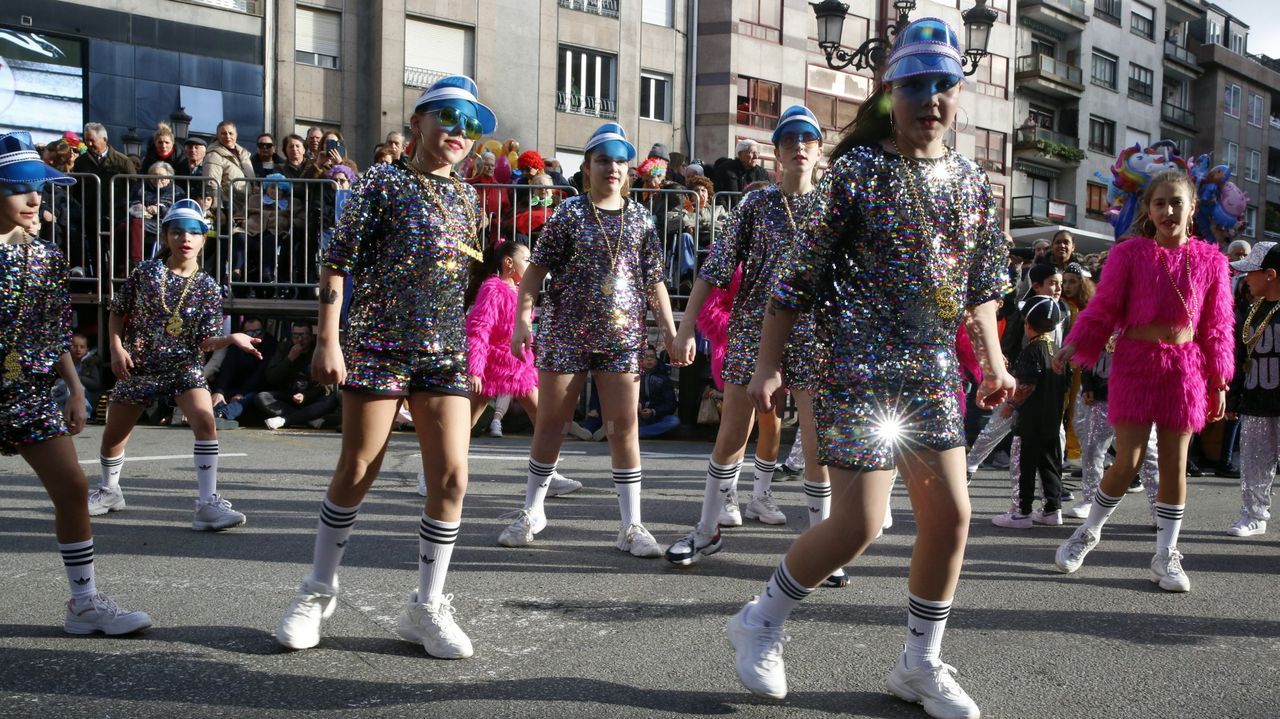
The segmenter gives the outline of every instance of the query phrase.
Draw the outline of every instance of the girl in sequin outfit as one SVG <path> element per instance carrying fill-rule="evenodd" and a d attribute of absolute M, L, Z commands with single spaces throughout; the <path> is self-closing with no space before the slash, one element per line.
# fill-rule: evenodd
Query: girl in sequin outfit
<path fill-rule="evenodd" d="M 539 323 L 535 354 L 542 400 L 535 427 L 528 468 L 525 504 L 499 538 L 501 546 L 525 546 L 547 526 L 544 501 L 567 426 L 590 370 L 597 389 L 611 454 L 613 479 L 622 520 L 614 547 L 638 557 L 659 557 L 662 551 L 641 521 L 641 473 L 638 422 L 640 356 L 646 344 L 645 312 L 652 306 L 667 344 L 676 335 L 664 279 L 661 242 L 651 214 L 627 195 L 627 164 L 637 154 L 620 126 L 608 122 L 594 133 L 584 147 L 584 194 L 565 200 L 545 225 L 521 282 L 516 324 L 511 341 L 512 352 L 522 361 L 532 344 L 531 317 L 534 301 L 548 273 L 552 275 Z"/>
<path fill-rule="evenodd" d="M 442 592 L 459 526 L 466 485 L 471 411 L 464 301 L 471 261 L 481 259 L 477 194 L 451 170 L 466 157 L 477 137 L 496 128 L 494 113 L 478 101 L 476 84 L 466 76 L 446 76 L 421 94 L 409 122 L 413 137 L 409 158 L 370 167 L 353 186 L 334 239 L 322 257 L 318 342 L 311 369 L 315 381 L 342 386 L 343 433 L 339 460 L 321 507 L 311 569 L 276 628 L 277 642 L 293 650 L 319 644 L 321 623 L 336 609 L 337 571 L 363 499 L 378 475 L 401 399 L 405 400 L 417 431 L 428 492 L 418 526 L 418 588 L 409 595 L 396 629 L 404 639 L 421 643 L 429 655 L 450 660 L 472 656 L 472 643 L 453 618 L 452 596 Z M 339 318 L 344 282 L 349 275 L 352 285 L 348 326 L 340 339 Z"/>
<path fill-rule="evenodd" d="M 708 464 L 700 520 L 693 530 L 669 547 L 664 555 L 672 563 L 685 567 L 722 549 L 721 534 L 717 525 L 723 509 L 730 506 L 737 512 L 737 480 L 756 414 L 746 390 L 755 368 L 761 325 L 778 276 L 801 230 L 816 224 L 820 207 L 812 179 L 821 151 L 822 131 L 815 115 L 799 104 L 782 112 L 772 137 L 782 168 L 781 184 L 748 193 L 735 208 L 701 268 L 689 298 L 684 321 L 674 343 L 674 356 L 693 362 L 695 321 L 712 287 L 728 287 L 739 264 L 743 267 L 742 284 L 734 299 L 728 325 L 728 346 L 723 366 L 724 400 L 715 448 Z M 801 434 L 809 440 L 804 485 L 812 527 L 829 515 L 832 489 L 825 468 L 816 459 L 816 430 L 813 422 L 812 391 L 818 387 L 820 370 L 818 349 L 811 316 L 804 314 L 788 336 L 782 363 L 784 378 L 798 405 Z M 769 524 L 783 524 L 787 519 L 774 502 L 770 487 L 779 447 L 774 443 L 767 458 L 757 449 L 754 487 L 744 516 Z M 842 568 L 824 580 L 826 586 L 841 587 L 849 582 Z M 760 423 L 772 425 L 776 436 L 777 414 L 760 414 Z"/>
<path fill-rule="evenodd" d="M 109 333 L 113 371 L 118 380 L 113 388 L 100 447 L 101 484 L 89 495 L 89 513 L 96 516 L 122 510 L 127 507 L 119 484 L 126 446 L 136 422 L 152 401 L 173 399 L 186 418 L 195 436 L 193 456 L 199 490 L 191 527 L 200 531 L 218 531 L 244 524 L 247 518 L 217 493 L 218 442 L 211 399 L 203 369 L 203 354 L 233 345 L 261 360 L 255 345 L 262 340 L 240 333 L 222 336 L 223 316 L 220 290 L 215 280 L 198 268 L 208 229 L 201 206 L 186 198 L 173 204 L 160 226 L 164 246 L 158 258 L 138 265 L 112 298 Z"/>
<path fill-rule="evenodd" d="M 865 550 L 879 532 L 895 465 L 908 491 L 918 528 L 910 566 L 906 646 L 887 680 L 891 693 L 921 704 L 931 716 L 979 717 L 979 710 L 940 659 L 941 641 L 963 558 L 969 515 L 955 338 L 965 319 L 984 371 L 977 402 L 987 408 L 1001 402 L 1013 386 L 998 345 L 995 302 L 1007 291 L 1006 249 L 997 206 L 985 170 L 945 147 L 944 138 L 956 112 L 963 73 L 958 39 L 947 23 L 930 17 L 908 24 L 888 57 L 881 87 L 864 104 L 849 133 L 833 151 L 833 163 L 819 185 L 821 220 L 805 230 L 780 278 L 765 320 L 756 370 L 748 390 L 761 413 L 774 410 L 785 382 L 780 369 L 786 339 L 802 311 L 812 309 L 825 365 L 814 399 L 819 462 L 827 465 L 835 488 L 831 516 L 799 537 L 761 592 L 730 620 L 727 630 L 736 652 L 737 677 L 754 693 L 779 699 L 788 692 L 782 656 L 785 617 L 818 585 Z"/>
<path fill-rule="evenodd" d="M 41 193 L 50 184 L 72 185 L 75 180 L 43 163 L 25 131 L 0 135 L 0 359 L 0 455 L 20 454 L 40 479 L 54 507 L 56 540 L 61 553 L 71 595 L 66 604 L 64 631 L 73 634 L 124 634 L 148 628 L 153 622 L 145 612 L 124 610 L 95 587 L 94 543 L 86 501 L 89 484 L 78 462 L 71 435 L 80 433 L 86 422 L 84 392 L 70 355 L 72 309 L 67 289 L 68 265 L 58 249 L 37 239 Z M 52 386 L 60 377 L 69 392 L 65 407 L 59 407 L 51 397 Z"/>
<path fill-rule="evenodd" d="M 1109 383 L 1108 418 L 1115 430 L 1116 459 L 1104 475 L 1085 522 L 1057 551 L 1054 562 L 1061 572 L 1075 572 L 1100 539 L 1102 527 L 1122 498 L 1141 462 L 1152 424 L 1157 434 L 1160 479 L 1156 505 L 1157 549 L 1150 563 L 1151 580 L 1168 592 L 1189 592 L 1190 582 L 1182 567 L 1177 541 L 1185 507 L 1187 454 L 1191 435 L 1224 415 L 1226 389 L 1234 370 L 1232 298 L 1226 257 L 1214 246 L 1188 234 L 1196 195 L 1194 186 L 1184 171 L 1170 170 L 1151 177 L 1142 195 L 1130 233 L 1112 248 L 1098 289 L 1053 360 L 1059 370 L 1069 361 L 1088 367 L 1094 366 L 1113 334 L 1117 333 Z"/>

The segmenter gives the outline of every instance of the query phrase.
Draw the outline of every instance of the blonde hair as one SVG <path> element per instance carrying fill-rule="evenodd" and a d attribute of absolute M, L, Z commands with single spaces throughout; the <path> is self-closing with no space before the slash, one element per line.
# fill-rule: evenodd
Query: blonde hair
<path fill-rule="evenodd" d="M 1125 235 L 1154 238 L 1156 233 L 1156 228 L 1149 216 L 1148 208 L 1152 197 L 1158 188 L 1169 184 L 1180 185 L 1189 201 L 1184 217 L 1188 225 L 1188 234 L 1190 234 L 1191 222 L 1195 210 L 1196 190 L 1194 183 L 1184 170 L 1172 169 L 1162 171 L 1151 177 L 1139 198 L 1137 212 Z"/>
<path fill-rule="evenodd" d="M 174 139 L 174 134 L 172 129 L 166 122 L 159 122 L 153 136 L 164 136 Z"/>

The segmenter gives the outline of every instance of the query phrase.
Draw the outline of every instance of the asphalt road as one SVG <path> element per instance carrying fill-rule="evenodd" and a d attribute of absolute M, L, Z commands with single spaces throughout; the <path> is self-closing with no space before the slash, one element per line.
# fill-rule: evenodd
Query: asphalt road
<path fill-rule="evenodd" d="M 792 617 L 786 655 L 791 694 L 783 703 L 756 700 L 738 685 L 723 628 L 726 619 L 760 587 L 805 520 L 802 487 L 795 481 L 774 485 L 790 521 L 786 527 L 746 526 L 726 532 L 726 551 L 686 570 L 613 550 L 617 519 L 605 445 L 568 440 L 561 470 L 588 485 L 572 496 L 548 501 L 549 527 L 532 547 L 514 550 L 496 546 L 502 514 L 521 506 L 527 435 L 473 442 L 471 489 L 447 587 L 477 654 L 467 661 L 436 661 L 394 634 L 395 617 L 416 580 L 417 444 L 410 434 L 395 434 L 380 480 L 364 503 L 343 568 L 341 603 L 318 648 L 288 654 L 271 637 L 274 626 L 308 566 L 318 507 L 339 449 L 337 433 L 246 430 L 222 433 L 221 492 L 250 517 L 243 528 L 219 534 L 194 533 L 189 527 L 195 484 L 185 429 L 139 428 L 122 479 L 129 509 L 95 520 L 99 587 L 152 614 L 157 625 L 140 636 L 110 639 L 65 636 L 60 629 L 66 585 L 52 535 L 52 511 L 39 485 L 19 458 L 0 458 L 0 597 L 8 614 L 0 621 L 0 717 L 552 716 L 557 717 L 924 717 L 922 710 L 887 695 L 883 682 L 903 641 L 907 565 L 914 527 L 903 490 L 894 492 L 894 526 L 850 571 L 855 581 L 845 590 L 818 590 Z M 1239 507 L 1238 481 L 1213 478 L 1192 480 L 1181 544 L 1193 592 L 1167 595 L 1147 580 L 1154 541 L 1143 496 L 1128 496 L 1080 573 L 1068 577 L 1052 571 L 1052 552 L 1074 527 L 1004 530 L 991 526 L 990 517 L 1007 509 L 1007 480 L 986 471 L 971 486 L 975 510 L 965 567 L 944 647 L 944 660 L 959 667 L 961 682 L 989 717 L 1275 717 L 1280 714 L 1280 625 L 1276 611 L 1280 549 L 1273 535 L 1240 540 L 1223 534 Z M 709 443 L 645 443 L 645 522 L 665 547 L 696 519 Z M 75 441 L 86 468 L 96 477 L 98 426 Z"/>

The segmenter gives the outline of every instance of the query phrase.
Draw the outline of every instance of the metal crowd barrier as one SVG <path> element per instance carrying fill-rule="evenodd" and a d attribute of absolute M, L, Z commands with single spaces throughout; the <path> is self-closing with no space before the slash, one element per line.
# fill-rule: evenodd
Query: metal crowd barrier
<path fill-rule="evenodd" d="M 108 189 L 107 227 L 103 228 L 108 240 L 102 262 L 112 283 L 102 290 L 107 297 L 111 295 L 115 283 L 122 282 L 139 263 L 154 257 L 164 242 L 160 232 L 160 222 L 170 206 L 179 199 L 189 198 L 211 204 L 220 188 L 218 181 L 201 176 L 160 176 L 144 174 L 115 175 Z M 218 211 L 214 210 L 211 232 L 220 237 L 224 234 Z M 206 270 L 216 277 L 208 260 L 214 239 L 210 237 L 205 246 Z"/>
<path fill-rule="evenodd" d="M 491 246 L 499 240 L 514 240 L 532 247 L 540 233 L 541 227 L 552 211 L 563 199 L 577 194 L 576 189 L 567 185 L 494 184 L 477 183 L 473 184 L 479 198 L 478 212 L 484 224 L 483 235 L 486 246 Z M 545 196 L 550 196 L 553 203 L 551 207 L 541 204 Z M 531 203 L 536 197 L 540 203 L 536 206 Z"/>
<path fill-rule="evenodd" d="M 102 217 L 98 209 L 98 199 L 101 195 L 99 177 L 86 173 L 71 173 L 78 181 L 73 186 L 48 184 L 42 197 L 40 238 L 60 248 L 67 261 L 71 274 L 69 289 L 76 302 L 97 303 L 101 293 L 99 273 L 102 254 Z"/>
<path fill-rule="evenodd" d="M 219 240 L 216 256 L 217 267 L 222 283 L 229 287 L 233 298 L 286 299 L 314 300 L 319 278 L 319 256 L 335 231 L 339 215 L 338 183 L 326 178 L 273 180 L 262 178 L 240 178 L 232 181 L 224 224 L 226 235 Z"/>

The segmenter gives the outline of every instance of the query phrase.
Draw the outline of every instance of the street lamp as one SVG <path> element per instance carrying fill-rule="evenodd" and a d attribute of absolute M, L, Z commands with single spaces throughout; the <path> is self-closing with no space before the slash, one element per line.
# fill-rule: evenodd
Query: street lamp
<path fill-rule="evenodd" d="M 170 117 L 173 132 L 177 140 L 182 141 L 187 138 L 192 117 L 186 113 L 184 107 L 180 106 Z"/>
<path fill-rule="evenodd" d="M 848 5 L 840 0 L 823 0 L 812 4 L 817 20 L 817 35 L 819 47 L 823 50 L 828 67 L 838 70 L 852 66 L 856 70 L 869 69 L 878 74 L 882 70 L 884 62 L 898 35 L 910 22 L 910 12 L 916 8 L 916 0 L 894 0 L 893 7 L 898 13 L 897 19 L 886 27 L 886 37 L 871 37 L 853 51 L 847 50 L 840 45 L 844 20 L 848 11 Z M 995 11 L 986 6 L 987 0 L 975 0 L 975 6 L 962 13 L 965 27 L 966 50 L 963 65 L 968 65 L 965 75 L 972 75 L 987 52 L 991 29 L 998 16 Z"/>
<path fill-rule="evenodd" d="M 131 127 L 122 135 L 121 140 L 123 145 L 124 153 L 127 155 L 141 156 L 143 151 L 143 143 L 142 139 L 137 133 L 135 128 Z"/>

